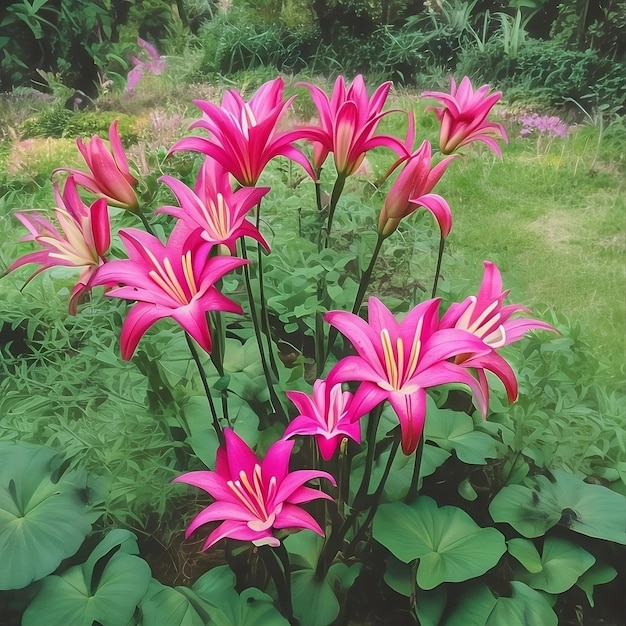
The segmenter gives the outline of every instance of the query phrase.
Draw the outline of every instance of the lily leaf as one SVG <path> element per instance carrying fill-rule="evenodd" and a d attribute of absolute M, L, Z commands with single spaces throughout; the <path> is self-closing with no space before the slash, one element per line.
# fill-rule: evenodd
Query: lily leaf
<path fill-rule="evenodd" d="M 438 508 L 434 500 L 422 495 L 410 505 L 399 502 L 381 505 L 376 514 L 373 525 L 373 537 L 392 552 L 397 558 L 406 563 L 418 558 L 417 581 L 419 588 L 429 590 L 444 582 L 459 582 L 480 576 L 496 565 L 506 548 L 503 535 L 494 528 L 481 528 L 460 508 L 449 506 Z"/>

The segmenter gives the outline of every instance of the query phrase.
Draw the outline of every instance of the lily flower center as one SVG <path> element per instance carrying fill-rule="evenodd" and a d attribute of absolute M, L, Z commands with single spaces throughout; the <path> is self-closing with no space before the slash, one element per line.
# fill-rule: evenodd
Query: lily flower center
<path fill-rule="evenodd" d="M 253 112 L 251 108 L 248 103 L 245 103 L 242 110 L 241 123 L 241 127 L 242 131 L 246 138 L 249 138 L 249 129 L 257 125 L 257 121 Z"/>
<path fill-rule="evenodd" d="M 56 258 L 67 261 L 74 266 L 99 266 L 99 261 L 98 256 L 94 248 L 90 247 L 89 242 L 86 241 L 85 234 L 79 225 L 72 219 L 70 214 L 57 208 L 56 213 L 66 238 L 44 235 L 37 236 L 37 239 L 41 244 L 49 246 L 57 250 L 57 252 L 49 252 L 50 258 Z"/>
<path fill-rule="evenodd" d="M 497 299 L 491 302 L 476 318 L 472 320 L 475 314 L 477 300 L 474 296 L 470 296 L 471 303 L 456 323 L 455 327 L 469 332 L 482 339 L 484 343 L 494 349 L 505 345 L 506 341 L 506 331 L 504 327 L 500 322 L 501 316 L 501 312 L 493 313 L 499 308 L 499 300 Z"/>
<path fill-rule="evenodd" d="M 277 481 L 275 475 L 270 478 L 267 489 L 267 494 L 264 494 L 262 472 L 261 467 L 258 463 L 254 466 L 251 478 L 243 469 L 239 473 L 239 479 L 226 481 L 228 486 L 254 518 L 247 523 L 250 529 L 257 531 L 264 531 L 272 526 L 282 506 L 277 506 L 268 512 L 268 504 L 272 503 L 276 494 Z"/>
<path fill-rule="evenodd" d="M 343 396 L 343 392 L 340 385 L 339 385 L 332 388 L 329 394 L 329 403 L 327 407 L 326 416 L 322 416 L 321 422 L 328 432 L 329 433 L 333 433 L 339 422 L 345 415 Z"/>
<path fill-rule="evenodd" d="M 163 291 L 183 305 L 188 304 L 198 292 L 198 290 L 193 272 L 193 268 L 190 250 L 181 256 L 181 265 L 184 278 L 184 285 L 179 279 L 168 257 L 164 257 L 162 265 L 150 250 L 146 249 L 146 253 L 150 256 L 154 269 L 150 270 L 148 274 L 152 279 Z"/>
<path fill-rule="evenodd" d="M 217 240 L 227 240 L 231 232 L 231 216 L 229 208 L 222 193 L 217 193 L 216 202 L 209 200 L 209 206 L 201 204 L 204 217 L 213 237 Z"/>
<path fill-rule="evenodd" d="M 414 391 L 414 385 L 406 385 L 413 376 L 418 366 L 421 348 L 421 332 L 424 318 L 420 318 L 415 330 L 408 354 L 402 337 L 397 337 L 394 347 L 388 329 L 383 328 L 380 333 L 384 362 L 382 363 L 388 380 L 379 382 L 379 386 L 388 391 L 403 391 L 407 393 Z"/>

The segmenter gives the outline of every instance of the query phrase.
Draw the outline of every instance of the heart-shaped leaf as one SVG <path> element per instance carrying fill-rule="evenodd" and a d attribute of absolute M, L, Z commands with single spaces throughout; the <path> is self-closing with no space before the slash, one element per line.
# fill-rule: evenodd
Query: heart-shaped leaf
<path fill-rule="evenodd" d="M 488 508 L 494 521 L 508 523 L 524 536 L 531 538 L 540 536 L 557 523 L 582 534 L 619 543 L 626 544 L 626 527 L 623 522 L 626 517 L 626 502 L 621 495 L 603 486 L 585 483 L 583 478 L 560 469 L 552 471 L 553 480 L 543 475 L 537 476 L 525 485 L 506 485 L 495 497 Z"/>
<path fill-rule="evenodd" d="M 421 496 L 410 505 L 399 502 L 381 505 L 374 518 L 373 537 L 390 550 L 397 558 L 406 563 L 418 558 L 417 583 L 421 589 L 432 589 L 443 582 L 459 582 L 479 576 L 494 567 L 506 549 L 503 535 L 494 528 L 481 528 L 460 508 L 449 506 L 438 508 L 434 500 Z"/>
<path fill-rule="evenodd" d="M 520 568 L 516 573 L 516 578 L 534 589 L 541 590 L 554 595 L 565 592 L 573 586 L 584 572 L 588 570 L 595 562 L 595 558 L 581 547 L 563 539 L 555 537 L 546 537 L 541 556 L 541 570 L 533 573 Z"/>
<path fill-rule="evenodd" d="M 66 626 L 83 626 L 94 622 L 111 626 L 127 626 L 134 613 L 137 606 L 146 593 L 151 577 L 150 568 L 144 560 L 120 549 L 122 545 L 118 543 L 93 563 L 93 567 L 73 566 L 60 576 L 50 575 L 43 580 L 39 592 L 28 606 L 22 618 L 22 626 L 39 626 L 43 624 L 62 624 Z M 106 561 L 96 585 L 85 570 L 96 571 L 101 560 Z M 118 547 L 111 557 L 112 549 Z M 96 547 L 99 553 L 104 552 Z"/>
<path fill-rule="evenodd" d="M 500 596 L 497 600 L 496 604 L 487 621 L 487 626 L 527 626 L 531 625 L 544 626 L 557 626 L 558 618 L 543 595 L 518 581 L 511 581 L 512 593 L 511 597 Z"/>
<path fill-rule="evenodd" d="M 0 442 L 0 563 L 0 590 L 22 588 L 54 571 L 62 560 L 74 554 L 90 531 L 92 523 L 101 515 L 93 509 L 93 502 L 101 499 L 103 494 L 96 493 L 92 488 L 86 473 L 80 470 L 64 471 L 63 458 L 53 449 L 21 443 Z"/>

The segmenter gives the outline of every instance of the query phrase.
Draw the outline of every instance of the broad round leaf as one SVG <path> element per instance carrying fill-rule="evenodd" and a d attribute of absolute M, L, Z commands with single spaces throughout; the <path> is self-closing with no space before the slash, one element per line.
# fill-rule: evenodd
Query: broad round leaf
<path fill-rule="evenodd" d="M 508 523 L 524 536 L 530 538 L 540 536 L 557 523 L 582 534 L 619 543 L 626 544 L 626 502 L 623 496 L 603 486 L 585 483 L 583 478 L 559 469 L 553 471 L 553 481 L 542 475 L 536 476 L 529 486 L 519 485 L 505 486 L 495 497 L 488 508 L 494 521 Z"/>
<path fill-rule="evenodd" d="M 588 570 L 595 562 L 595 558 L 581 547 L 563 539 L 548 536 L 545 540 L 541 557 L 541 571 L 534 573 L 520 569 L 516 574 L 517 579 L 535 589 L 541 590 L 551 594 L 559 594 L 565 592 L 573 586 L 584 572 Z"/>
<path fill-rule="evenodd" d="M 558 618 L 542 594 L 517 581 L 511 581 L 512 597 L 499 597 L 492 612 L 487 621 L 487 626 L 557 626 Z"/>
<path fill-rule="evenodd" d="M 576 583 L 576 585 L 584 591 L 591 607 L 594 607 L 593 590 L 596 585 L 603 584 L 610 582 L 617 576 L 617 571 L 611 566 L 601 562 L 597 562 L 580 577 Z"/>
<path fill-rule="evenodd" d="M 141 622 L 142 626 L 161 626 L 165 624 L 169 626 L 204 626 L 205 622 L 195 610 L 187 596 L 176 589 L 164 585 L 153 578 L 145 595 L 139 605 L 142 617 Z"/>
<path fill-rule="evenodd" d="M 91 525 L 101 515 L 94 511 L 92 501 L 101 497 L 92 491 L 86 472 L 78 470 L 62 472 L 62 458 L 56 451 L 46 447 L 5 442 L 0 442 L 0 563 L 0 590 L 19 589 L 53 572 L 63 560 L 76 552 L 91 529 Z"/>
<path fill-rule="evenodd" d="M 417 558 L 419 562 L 417 573 L 417 583 L 421 589 L 432 589 L 443 582 L 459 582 L 479 576 L 495 566 L 506 549 L 503 535 L 494 528 L 481 528 L 460 508 L 449 506 L 438 508 L 434 500 L 421 496 L 410 505 L 399 502 L 381 505 L 374 518 L 373 537 L 386 547 L 400 560 L 407 563 Z"/>
<path fill-rule="evenodd" d="M 51 575 L 44 579 L 40 591 L 26 609 L 22 621 L 22 626 L 40 626 L 44 624 L 63 624 L 63 626 L 87 626 L 96 622 L 110 626 L 127 626 L 137 606 L 147 591 L 151 577 L 149 565 L 141 558 L 118 551 L 110 559 L 105 567 L 98 585 L 95 590 L 90 589 L 90 581 L 86 580 L 81 566 L 75 566 L 66 571 L 62 576 Z"/>
<path fill-rule="evenodd" d="M 235 589 L 235 575 L 228 566 L 219 566 L 210 570 L 196 581 L 191 590 L 186 592 L 183 588 L 178 588 L 187 597 L 198 613 L 202 611 L 211 619 L 209 623 L 221 626 L 256 626 L 261 624 L 269 626 L 288 626 L 288 622 L 278 611 L 274 605 L 271 597 L 255 588 L 245 589 L 240 596 Z"/>
<path fill-rule="evenodd" d="M 541 556 L 531 540 L 520 538 L 513 538 L 507 542 L 508 551 L 528 572 L 535 573 L 540 572 L 543 566 L 541 560 Z"/>
<path fill-rule="evenodd" d="M 487 458 L 496 458 L 498 454 L 498 441 L 487 433 L 475 430 L 474 423 L 472 417 L 462 412 L 439 408 L 429 396 L 427 419 L 425 425 L 425 438 L 448 451 L 454 450 L 459 460 L 469 464 L 485 464 Z"/>
<path fill-rule="evenodd" d="M 339 602 L 327 577 L 321 581 L 317 581 L 314 569 L 304 569 L 292 573 L 291 577 L 292 597 L 294 615 L 300 622 L 301 626 L 328 626 L 337 618 L 340 608 Z"/>

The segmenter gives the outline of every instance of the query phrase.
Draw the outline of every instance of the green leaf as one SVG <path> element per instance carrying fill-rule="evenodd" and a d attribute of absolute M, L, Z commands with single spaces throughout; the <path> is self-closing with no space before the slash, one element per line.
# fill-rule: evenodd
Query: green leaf
<path fill-rule="evenodd" d="M 520 569 L 516 574 L 516 578 L 531 587 L 555 595 L 565 592 L 575 584 L 581 575 L 594 564 L 595 558 L 581 547 L 563 539 L 548 536 L 545 540 L 541 557 L 541 570 L 534 573 Z"/>
<path fill-rule="evenodd" d="M 404 563 L 390 553 L 385 560 L 386 565 L 384 577 L 385 583 L 396 592 L 407 597 L 411 595 L 412 590 L 411 581 L 411 568 L 410 564 Z"/>
<path fill-rule="evenodd" d="M 302 531 L 292 534 L 285 538 L 283 542 L 290 556 L 290 562 L 293 566 L 314 569 L 316 568 L 324 541 L 322 537 L 310 530 L 304 529 Z"/>
<path fill-rule="evenodd" d="M 23 616 L 22 622 L 23 626 L 39 626 L 43 624 L 62 624 L 66 626 L 81 626 L 90 625 L 96 622 L 110 626 L 126 626 L 132 617 L 138 604 L 145 594 L 151 578 L 149 566 L 143 559 L 120 551 L 114 554 L 106 565 L 96 589 L 90 589 L 90 581 L 86 579 L 82 566 L 78 565 L 69 569 L 61 576 L 51 575 L 44 579 L 39 592 L 28 606 Z"/>
<path fill-rule="evenodd" d="M 512 593 L 511 597 L 499 597 L 493 610 L 485 626 L 557 626 L 558 618 L 542 594 L 517 581 L 511 581 Z"/>
<path fill-rule="evenodd" d="M 460 597 L 455 592 L 455 598 L 454 607 L 447 617 L 445 622 L 445 626 L 466 626 L 470 624 L 473 626 L 485 626 L 496 604 L 496 599 L 490 590 L 484 583 L 477 582 L 473 582 L 467 585 L 463 585 L 463 590 Z"/>
<path fill-rule="evenodd" d="M 416 600 L 415 611 L 419 621 L 420 626 L 439 626 L 445 610 L 448 599 L 448 588 L 444 585 L 428 591 L 418 590 Z"/>
<path fill-rule="evenodd" d="M 146 593 L 139 606 L 141 611 L 141 626 L 161 626 L 165 624 L 169 626 L 205 626 L 205 622 L 195 609 L 186 595 L 178 590 L 164 585 L 152 578 Z"/>
<path fill-rule="evenodd" d="M 524 566 L 528 572 L 537 573 L 541 571 L 543 566 L 541 561 L 541 557 L 534 544 L 530 540 L 521 538 L 514 538 L 507 541 L 508 552 Z"/>
<path fill-rule="evenodd" d="M 518 485 L 505 486 L 495 497 L 488 508 L 494 521 L 510 523 L 521 535 L 531 538 L 540 536 L 557 523 L 582 534 L 619 543 L 626 544 L 626 528 L 624 524 L 626 517 L 626 503 L 623 496 L 603 486 L 585 483 L 582 478 L 560 469 L 553 471 L 553 481 L 541 474 L 528 483 L 532 486 Z"/>
<path fill-rule="evenodd" d="M 288 622 L 278 611 L 274 606 L 272 598 L 268 595 L 255 588 L 249 588 L 238 594 L 235 589 L 235 575 L 228 566 L 220 566 L 210 570 L 198 579 L 190 591 L 185 593 L 195 607 L 194 600 L 210 618 L 209 624 L 214 624 L 218 626 L 257 626 L 261 624 L 269 626 L 288 626 Z"/>
<path fill-rule="evenodd" d="M 475 430 L 472 417 L 462 412 L 439 408 L 429 395 L 428 400 L 427 418 L 425 425 L 425 438 L 449 452 L 453 450 L 461 461 L 470 464 L 486 464 L 486 458 L 496 458 L 498 454 L 498 441 L 487 433 Z"/>
<path fill-rule="evenodd" d="M 443 582 L 459 582 L 482 575 L 496 564 L 506 549 L 503 535 L 493 528 L 481 528 L 460 508 L 449 506 L 439 508 L 433 499 L 422 496 L 410 505 L 399 502 L 381 505 L 374 518 L 373 537 L 390 550 L 397 558 L 407 563 L 416 558 L 420 559 L 417 571 L 417 582 L 421 589 L 432 589 Z"/>
<path fill-rule="evenodd" d="M 62 560 L 74 554 L 80 546 L 100 513 L 93 511 L 92 499 L 100 499 L 101 495 L 93 492 L 86 473 L 80 470 L 63 472 L 55 471 L 55 467 L 63 469 L 61 465 L 62 457 L 51 448 L 20 443 L 0 442 L 0 549 L 0 590 L 20 589 L 54 571 Z"/>
<path fill-rule="evenodd" d="M 597 562 L 581 576 L 575 584 L 584 591 L 591 607 L 594 607 L 593 592 L 595 585 L 604 584 L 612 581 L 617 575 L 617 571 L 611 566 L 601 562 Z"/>
<path fill-rule="evenodd" d="M 294 615 L 300 622 L 301 626 L 328 626 L 339 616 L 340 604 L 327 577 L 319 582 L 315 575 L 315 570 L 306 568 L 292 573 L 291 577 L 292 597 Z"/>

